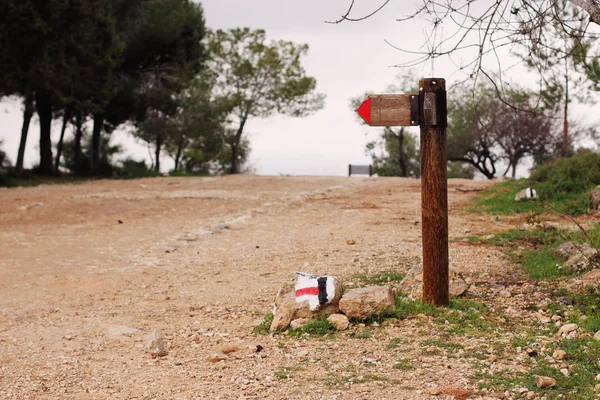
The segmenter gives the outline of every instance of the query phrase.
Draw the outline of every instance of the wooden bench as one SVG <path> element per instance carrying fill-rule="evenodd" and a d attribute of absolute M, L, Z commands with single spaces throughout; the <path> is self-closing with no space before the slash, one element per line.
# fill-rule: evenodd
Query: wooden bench
<path fill-rule="evenodd" d="M 352 174 L 359 175 L 364 175 L 369 174 L 367 175 L 372 176 L 373 172 L 372 165 L 353 165 L 349 164 L 348 169 L 348 176 L 352 176 Z"/>

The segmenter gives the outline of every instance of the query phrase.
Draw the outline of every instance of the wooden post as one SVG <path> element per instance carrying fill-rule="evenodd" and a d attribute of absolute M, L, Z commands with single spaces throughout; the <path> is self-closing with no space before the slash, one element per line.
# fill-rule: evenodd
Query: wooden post
<path fill-rule="evenodd" d="M 445 80 L 438 78 L 429 78 L 419 80 L 420 145 L 421 163 L 422 230 L 423 256 L 423 301 L 438 306 L 447 306 L 449 302 L 448 241 L 447 169 L 446 135 L 447 115 Z"/>

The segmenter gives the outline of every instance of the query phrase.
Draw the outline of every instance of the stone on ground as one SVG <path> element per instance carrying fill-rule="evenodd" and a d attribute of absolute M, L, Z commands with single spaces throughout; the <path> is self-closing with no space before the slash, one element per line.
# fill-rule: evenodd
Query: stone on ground
<path fill-rule="evenodd" d="M 370 287 L 360 288 L 350 290 L 342 297 L 339 303 L 339 308 L 347 317 L 361 319 L 365 319 L 370 316 L 380 314 L 387 311 L 391 311 L 395 310 L 394 295 L 390 286 L 374 286 Z"/>
<path fill-rule="evenodd" d="M 296 294 L 296 286 L 297 278 L 294 278 L 282 286 L 279 290 L 275 298 L 275 306 L 274 317 L 270 329 L 271 332 L 280 331 L 287 328 L 293 320 L 300 319 L 311 319 L 321 315 L 329 315 L 339 312 L 339 303 L 342 293 L 342 284 L 339 278 L 333 277 L 328 277 L 334 285 L 334 296 L 326 302 L 311 310 L 310 301 L 298 301 Z"/>
<path fill-rule="evenodd" d="M 168 353 L 164 339 L 164 338 L 161 332 L 155 329 L 148 337 L 148 341 L 144 349 L 148 353 L 154 357 L 159 357 L 166 356 Z"/>
<path fill-rule="evenodd" d="M 291 321 L 290 326 L 293 329 L 298 329 L 306 325 L 308 321 L 308 319 L 303 318 L 299 318 Z"/>
<path fill-rule="evenodd" d="M 537 191 L 536 193 L 535 189 L 529 188 L 525 188 L 517 193 L 515 197 L 515 201 L 527 200 L 531 200 L 536 199 L 538 198 Z"/>
<path fill-rule="evenodd" d="M 535 379 L 537 387 L 540 388 L 550 388 L 555 386 L 556 384 L 556 380 L 550 377 L 545 376 L 535 375 Z"/>
<path fill-rule="evenodd" d="M 346 330 L 349 326 L 349 318 L 342 314 L 332 314 L 326 319 L 337 329 L 335 330 L 341 331 Z"/>

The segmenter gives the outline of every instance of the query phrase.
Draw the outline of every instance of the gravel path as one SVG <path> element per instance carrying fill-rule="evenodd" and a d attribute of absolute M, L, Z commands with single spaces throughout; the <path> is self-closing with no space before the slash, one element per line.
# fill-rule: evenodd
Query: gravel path
<path fill-rule="evenodd" d="M 418 337 L 428 324 L 418 317 L 374 329 L 372 338 L 360 340 L 343 333 L 325 339 L 259 335 L 252 332 L 272 306 L 276 289 L 296 271 L 336 275 L 349 282 L 354 275 L 393 270 L 406 272 L 420 260 L 420 188 L 418 180 L 394 178 L 353 178 L 236 176 L 221 178 L 161 178 L 125 181 L 104 181 L 0 190 L 0 396 L 6 399 L 431 399 L 428 389 L 449 386 L 472 390 L 471 363 L 444 353 L 424 354 Z M 470 234 L 482 234 L 504 229 L 485 216 L 464 212 L 465 203 L 475 195 L 455 188 L 482 188 L 488 183 L 452 179 L 449 184 L 451 265 L 471 282 L 511 270 L 499 250 L 483 246 L 473 247 L 458 239 Z M 168 356 L 155 358 L 144 352 L 147 336 L 157 329 L 166 337 Z M 409 360 L 413 368 L 393 368 L 401 360 Z M 226 359 L 215 362 L 214 354 L 228 352 Z"/>

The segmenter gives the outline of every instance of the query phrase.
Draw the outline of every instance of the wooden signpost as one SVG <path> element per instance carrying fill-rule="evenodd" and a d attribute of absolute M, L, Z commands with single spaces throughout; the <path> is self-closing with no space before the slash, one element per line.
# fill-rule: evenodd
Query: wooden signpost
<path fill-rule="evenodd" d="M 447 163 L 446 144 L 447 110 L 445 80 L 438 78 L 428 78 L 419 80 L 419 94 L 372 95 L 355 111 L 371 126 L 420 126 L 421 181 L 422 215 L 423 270 L 423 301 L 440 306 L 447 306 L 449 302 L 448 249 Z"/>

